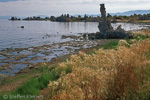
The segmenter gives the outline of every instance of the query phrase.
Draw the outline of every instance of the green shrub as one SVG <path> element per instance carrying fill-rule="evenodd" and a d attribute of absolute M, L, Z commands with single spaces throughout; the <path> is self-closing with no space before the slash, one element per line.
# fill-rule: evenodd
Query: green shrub
<path fill-rule="evenodd" d="M 72 67 L 71 66 L 67 66 L 66 70 L 65 68 L 65 73 L 67 74 L 72 72 Z"/>
<path fill-rule="evenodd" d="M 40 93 L 39 88 L 39 83 L 37 79 L 35 78 L 33 78 L 31 79 L 26 82 L 19 88 L 14 92 L 11 94 L 18 95 L 16 94 L 26 95 L 30 95 L 28 94 L 33 95 L 38 95 L 39 91 Z"/>
<path fill-rule="evenodd" d="M 118 41 L 112 41 L 103 46 L 103 49 L 116 49 L 118 45 Z"/>
<path fill-rule="evenodd" d="M 139 41 L 139 40 L 143 40 L 149 37 L 145 36 L 147 35 L 139 35 L 141 34 L 134 36 L 134 40 L 135 39 Z"/>

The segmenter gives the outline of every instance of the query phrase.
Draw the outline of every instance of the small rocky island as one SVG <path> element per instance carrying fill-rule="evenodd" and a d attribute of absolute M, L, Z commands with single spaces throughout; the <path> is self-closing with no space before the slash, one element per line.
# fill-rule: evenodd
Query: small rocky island
<path fill-rule="evenodd" d="M 100 32 L 96 33 L 86 34 L 84 34 L 84 37 L 88 35 L 88 38 L 93 40 L 94 39 L 119 39 L 132 38 L 133 36 L 129 33 L 125 31 L 125 30 L 121 28 L 121 25 L 118 26 L 117 29 L 114 30 L 112 26 L 111 25 L 111 20 L 110 22 L 109 18 L 106 17 L 106 9 L 104 4 L 100 4 L 101 19 L 100 23 L 99 21 L 99 25 L 98 27 Z"/>

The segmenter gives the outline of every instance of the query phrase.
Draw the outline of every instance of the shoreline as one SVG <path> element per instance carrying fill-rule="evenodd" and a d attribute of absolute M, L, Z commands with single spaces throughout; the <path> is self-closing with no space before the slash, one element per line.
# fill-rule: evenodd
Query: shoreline
<path fill-rule="evenodd" d="M 48 63 L 50 64 L 55 62 L 55 63 L 65 56 L 73 54 L 80 50 L 91 48 L 98 46 L 101 46 L 111 41 L 118 40 L 116 39 L 112 39 L 108 40 L 102 39 L 101 40 L 85 41 L 81 41 L 67 42 L 55 44 L 50 45 L 46 45 L 35 47 L 25 48 L 15 48 L 14 51 L 11 49 L 6 50 L 4 54 L 4 52 L 0 52 L 2 55 L 7 57 L 7 60 L 10 59 L 10 61 L 0 61 L 3 63 L 8 63 L 0 67 L 3 68 L 7 68 L 8 71 L 11 71 L 7 73 L 10 73 L 14 75 L 22 73 L 26 73 L 32 69 L 36 69 L 40 67 L 44 63 L 42 62 Z M 15 65 L 21 68 L 20 70 L 19 68 L 17 69 L 20 71 L 14 72 L 10 70 L 15 70 Z M 13 54 L 15 51 L 16 55 L 11 56 L 13 55 L 7 55 L 6 52 L 9 54 L 11 52 Z M 27 53 L 32 52 L 31 54 L 26 54 L 25 55 L 26 51 Z M 53 50 L 53 52 L 49 51 L 48 50 L 48 49 Z M 43 54 L 42 57 L 39 57 L 40 54 Z M 21 67 L 21 66 L 26 66 L 22 68 Z M 23 55 L 21 54 L 22 52 L 24 53 Z M 4 71 L 3 69 L 1 72 Z M 20 54 L 19 56 L 17 55 Z M 32 62 L 33 60 L 33 64 Z M 12 76 L 11 74 L 10 76 Z M 56 47 L 58 48 L 55 48 Z M 9 74 L 8 75 L 9 77 Z"/>
<path fill-rule="evenodd" d="M 139 23 L 145 23 L 149 24 L 150 22 L 150 20 L 137 20 L 133 21 L 127 20 L 119 20 L 115 21 L 111 20 L 111 23 L 136 23 L 134 24 Z M 64 22 L 60 21 L 56 21 L 44 20 L 13 20 L 7 19 L 10 21 L 43 21 L 56 22 L 60 22 L 64 23 L 65 22 L 65 23 L 74 22 L 97 22 L 95 23 L 100 22 L 100 20 L 98 21 L 83 21 L 79 20 L 73 21 L 64 21 Z"/>
<path fill-rule="evenodd" d="M 0 93 L 6 93 L 10 91 L 13 91 L 14 90 L 27 80 L 34 77 L 38 77 L 43 74 L 43 68 L 47 66 L 50 66 L 51 68 L 52 69 L 58 66 L 58 64 L 64 62 L 68 59 L 70 59 L 70 56 L 73 54 L 77 54 L 78 56 L 79 52 L 79 51 L 86 52 L 84 53 L 89 53 L 96 49 L 98 49 L 107 44 L 108 43 L 110 43 L 112 41 L 120 41 L 116 39 L 112 39 L 110 40 L 104 40 L 99 44 L 98 44 L 95 46 L 88 48 L 82 48 L 75 51 L 74 53 L 65 55 L 60 57 L 53 58 L 51 61 L 47 62 L 42 62 L 31 65 L 26 68 L 25 68 L 21 70 L 13 76 L 5 77 L 4 75 L 4 79 L 0 81 Z M 95 41 L 97 41 L 96 39 Z"/>

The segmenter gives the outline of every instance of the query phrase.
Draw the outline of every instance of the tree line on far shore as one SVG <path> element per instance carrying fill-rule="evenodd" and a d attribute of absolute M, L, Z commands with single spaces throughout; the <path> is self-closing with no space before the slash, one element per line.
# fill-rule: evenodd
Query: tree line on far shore
<path fill-rule="evenodd" d="M 18 20 L 28 20 L 26 21 L 33 20 L 47 21 L 62 22 L 98 22 L 102 19 L 101 18 L 100 16 L 88 16 L 85 14 L 84 16 L 78 15 L 79 16 L 74 16 L 67 14 L 63 14 L 57 17 L 53 16 L 42 18 L 39 16 L 28 17 L 23 19 L 15 17 L 11 17 L 11 19 L 9 19 L 13 21 Z M 136 20 L 150 20 L 150 14 L 143 14 L 145 15 L 137 14 L 139 15 L 135 14 L 130 16 L 119 16 L 115 15 L 113 16 L 108 13 L 107 15 L 107 19 L 108 18 L 113 22 L 117 22 L 118 20 L 120 21 L 127 20 L 128 22 L 132 22 Z"/>

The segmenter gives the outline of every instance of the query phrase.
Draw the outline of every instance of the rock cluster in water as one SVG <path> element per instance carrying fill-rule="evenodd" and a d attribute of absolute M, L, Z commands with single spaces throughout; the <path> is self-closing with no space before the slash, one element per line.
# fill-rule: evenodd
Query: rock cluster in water
<path fill-rule="evenodd" d="M 128 38 L 132 38 L 132 35 L 131 35 L 125 31 L 125 30 L 121 28 L 121 26 L 120 24 L 116 30 L 115 31 L 111 25 L 111 21 L 106 17 L 106 13 L 105 6 L 104 4 L 100 4 L 101 8 L 100 6 L 101 18 L 101 22 L 99 22 L 99 26 L 98 27 L 100 31 L 100 38 L 107 39 L 119 39 Z"/>

